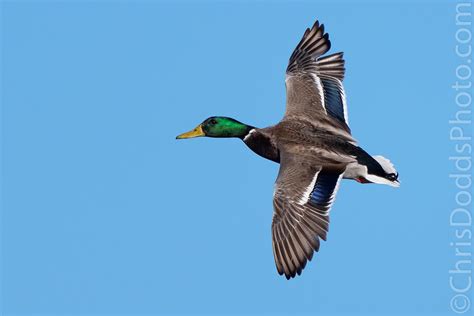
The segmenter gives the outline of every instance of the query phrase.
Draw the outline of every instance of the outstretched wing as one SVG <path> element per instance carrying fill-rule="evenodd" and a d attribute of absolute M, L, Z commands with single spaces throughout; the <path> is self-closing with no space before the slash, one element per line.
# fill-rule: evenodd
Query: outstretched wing
<path fill-rule="evenodd" d="M 311 260 L 314 252 L 319 250 L 320 239 L 326 240 L 329 223 L 329 211 L 333 202 L 343 171 L 333 170 L 328 170 L 319 166 L 312 166 L 294 159 L 290 159 L 283 153 L 278 177 L 276 183 L 273 202 L 274 206 L 274 212 L 272 226 L 272 237 L 273 251 L 276 265 L 279 275 L 285 274 L 287 279 L 300 275 L 307 262 Z"/>
<path fill-rule="evenodd" d="M 331 45 L 328 34 L 324 32 L 324 25 L 320 25 L 317 20 L 311 29 L 307 29 L 299 43 L 290 58 L 286 74 L 287 103 L 285 116 L 295 116 L 304 117 L 312 121 L 318 121 L 331 124 L 350 133 L 348 122 L 347 109 L 344 89 L 342 83 L 345 72 L 343 54 L 342 52 L 322 57 L 329 50 Z"/>

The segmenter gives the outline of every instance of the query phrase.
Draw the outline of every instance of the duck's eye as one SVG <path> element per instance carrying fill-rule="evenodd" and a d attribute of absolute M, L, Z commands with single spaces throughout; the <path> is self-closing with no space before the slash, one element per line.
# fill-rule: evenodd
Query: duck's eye
<path fill-rule="evenodd" d="M 213 125 L 217 124 L 217 121 L 215 119 L 211 119 L 210 122 L 211 125 Z"/>

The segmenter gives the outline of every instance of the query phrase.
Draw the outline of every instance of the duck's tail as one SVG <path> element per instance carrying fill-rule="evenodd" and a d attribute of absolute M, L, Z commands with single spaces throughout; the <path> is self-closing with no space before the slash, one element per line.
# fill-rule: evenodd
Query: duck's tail
<path fill-rule="evenodd" d="M 395 187 L 399 187 L 400 183 L 398 179 L 398 173 L 395 168 L 393 164 L 386 158 L 382 156 L 373 156 L 372 158 L 378 163 L 383 170 L 384 174 L 377 173 L 379 174 L 371 174 L 369 169 L 365 179 L 373 183 L 386 184 Z"/>
<path fill-rule="evenodd" d="M 373 183 L 384 184 L 396 187 L 400 185 L 398 178 L 398 173 L 392 163 L 386 158 L 382 156 L 372 156 L 359 147 L 354 147 L 352 153 L 356 158 L 357 162 L 348 165 L 344 174 L 345 178 L 353 179 L 361 183 Z"/>

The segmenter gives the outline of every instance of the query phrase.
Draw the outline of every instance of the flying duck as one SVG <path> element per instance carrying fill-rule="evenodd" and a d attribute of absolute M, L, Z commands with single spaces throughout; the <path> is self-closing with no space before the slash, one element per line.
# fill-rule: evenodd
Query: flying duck
<path fill-rule="evenodd" d="M 221 138 L 239 138 L 255 153 L 281 165 L 275 184 L 273 199 L 272 241 L 274 258 L 278 273 L 289 279 L 301 274 L 308 261 L 312 259 L 313 253 L 319 250 L 321 239 L 326 241 L 329 223 L 329 212 L 342 178 L 355 180 L 360 183 L 376 183 L 399 187 L 398 174 L 389 160 L 381 156 L 372 156 L 362 149 L 353 138 L 349 127 L 345 94 L 342 82 L 345 74 L 343 52 L 322 56 L 329 51 L 331 45 L 328 34 L 324 30 L 324 25 L 316 21 L 311 29 L 307 29 L 290 57 L 286 73 L 286 111 L 282 120 L 276 125 L 264 128 L 259 128 L 242 123 L 229 117 L 215 116 L 206 119 L 194 129 L 175 138 L 182 139 L 203 136 Z"/>

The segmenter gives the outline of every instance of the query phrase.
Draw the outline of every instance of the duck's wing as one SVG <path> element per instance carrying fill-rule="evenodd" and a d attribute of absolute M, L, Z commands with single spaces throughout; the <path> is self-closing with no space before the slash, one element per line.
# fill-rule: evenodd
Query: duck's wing
<path fill-rule="evenodd" d="M 339 183 L 342 176 L 342 171 L 328 170 L 320 166 L 310 165 L 305 162 L 290 158 L 288 154 L 283 153 L 278 177 L 276 181 L 273 203 L 274 207 L 274 212 L 272 226 L 272 238 L 273 252 L 277 269 L 280 275 L 285 274 L 287 279 L 300 275 L 306 264 L 312 258 L 314 251 L 319 251 L 320 239 L 326 240 L 329 223 L 329 211 L 334 200 Z"/>
<path fill-rule="evenodd" d="M 286 81 L 287 103 L 285 116 L 298 117 L 308 119 L 314 122 L 320 122 L 333 125 L 333 127 L 340 128 L 350 133 L 350 129 L 348 125 L 348 118 L 345 94 L 342 82 L 345 73 L 343 53 L 341 52 L 323 57 L 320 57 L 328 51 L 331 45 L 328 34 L 324 32 L 324 26 L 317 21 L 311 29 L 307 29 L 291 56 L 289 62 L 286 73 Z"/>

